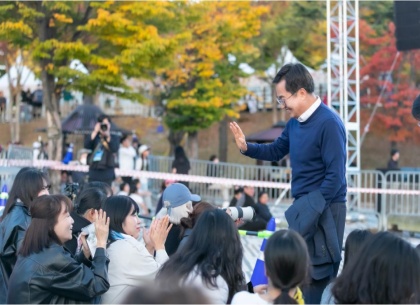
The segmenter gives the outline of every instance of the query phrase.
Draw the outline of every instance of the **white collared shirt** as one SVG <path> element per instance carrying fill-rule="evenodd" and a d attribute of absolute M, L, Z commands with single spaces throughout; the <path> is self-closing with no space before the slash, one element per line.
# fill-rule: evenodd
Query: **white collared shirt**
<path fill-rule="evenodd" d="M 309 118 L 321 104 L 321 100 L 318 95 L 317 98 L 315 102 L 297 119 L 300 122 L 304 122 L 309 119 Z"/>

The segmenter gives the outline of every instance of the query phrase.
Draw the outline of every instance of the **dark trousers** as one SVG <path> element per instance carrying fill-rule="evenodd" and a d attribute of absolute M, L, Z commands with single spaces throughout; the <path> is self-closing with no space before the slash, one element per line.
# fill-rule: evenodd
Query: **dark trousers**
<path fill-rule="evenodd" d="M 305 304 L 320 304 L 322 295 L 327 285 L 330 283 L 331 278 L 330 276 L 323 279 L 317 280 L 311 279 L 311 281 L 309 284 L 302 287 L 302 291 L 304 298 Z"/>
<path fill-rule="evenodd" d="M 322 296 L 323 293 L 328 284 L 336 277 L 340 265 L 339 261 L 338 263 L 334 263 L 333 266 L 334 274 L 325 278 L 317 280 L 313 279 L 310 279 L 310 283 L 306 285 L 302 286 L 302 292 L 304 297 L 305 303 L 306 304 L 320 304 Z"/>
<path fill-rule="evenodd" d="M 320 304 L 322 294 L 328 284 L 336 277 L 339 270 L 340 262 L 330 264 L 331 268 L 331 274 L 324 278 L 316 280 L 312 278 L 310 283 L 302 287 L 302 291 L 305 299 L 305 304 Z M 345 203 L 331 203 L 330 208 L 336 225 L 337 233 L 340 249 L 342 249 L 343 239 L 344 233 L 344 229 L 346 214 L 346 207 Z M 314 266 L 315 271 L 316 273 L 316 266 Z"/>

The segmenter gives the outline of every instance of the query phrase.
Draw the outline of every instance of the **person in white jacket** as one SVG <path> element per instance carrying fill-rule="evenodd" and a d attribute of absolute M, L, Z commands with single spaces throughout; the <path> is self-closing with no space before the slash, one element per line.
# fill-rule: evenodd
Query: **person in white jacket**
<path fill-rule="evenodd" d="M 133 148 L 131 144 L 131 140 L 129 136 L 126 135 L 121 138 L 120 142 L 120 146 L 118 152 L 119 168 L 122 170 L 135 170 L 136 152 L 134 148 Z M 129 183 L 131 183 L 132 177 L 128 176 L 122 176 L 123 181 Z"/>
<path fill-rule="evenodd" d="M 102 297 L 102 304 L 120 304 L 129 292 L 131 287 L 137 287 L 154 279 L 161 265 L 169 259 L 164 246 L 167 235 L 171 227 L 168 217 L 153 221 L 149 230 L 143 233 L 144 242 L 139 240 L 141 228 L 138 216 L 139 208 L 132 198 L 124 196 L 112 196 L 107 199 L 103 207 L 110 219 L 110 230 L 109 241 L 107 251 L 110 261 L 108 269 L 108 273 L 110 288 Z M 154 257 L 154 251 L 156 251 L 156 256 Z"/>

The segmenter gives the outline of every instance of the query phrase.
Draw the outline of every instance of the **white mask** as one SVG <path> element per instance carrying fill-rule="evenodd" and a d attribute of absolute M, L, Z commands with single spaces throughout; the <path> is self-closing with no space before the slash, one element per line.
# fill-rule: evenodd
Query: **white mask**
<path fill-rule="evenodd" d="M 170 222 L 174 224 L 180 224 L 180 222 L 181 218 L 188 217 L 191 212 L 192 214 L 193 209 L 191 200 L 190 202 L 189 200 L 188 202 L 180 206 L 176 207 L 170 209 L 169 218 L 170 216 Z M 165 207 L 169 207 L 169 202 L 164 202 Z"/>

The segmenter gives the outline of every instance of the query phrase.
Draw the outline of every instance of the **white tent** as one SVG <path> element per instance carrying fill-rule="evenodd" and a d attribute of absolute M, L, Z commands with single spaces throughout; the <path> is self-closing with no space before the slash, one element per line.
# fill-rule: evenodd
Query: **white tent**
<path fill-rule="evenodd" d="M 23 90 L 30 89 L 31 92 L 34 91 L 41 82 L 30 69 L 24 66 L 22 68 L 22 72 L 21 85 Z M 4 91 L 3 92 L 8 102 L 10 101 L 9 94 L 9 78 L 7 73 L 0 78 L 0 91 Z M 10 69 L 9 73 L 11 77 L 11 80 L 14 86 L 16 86 L 18 72 L 15 66 Z"/>

